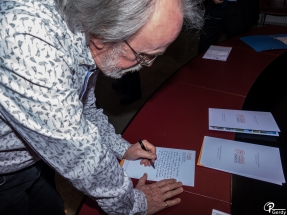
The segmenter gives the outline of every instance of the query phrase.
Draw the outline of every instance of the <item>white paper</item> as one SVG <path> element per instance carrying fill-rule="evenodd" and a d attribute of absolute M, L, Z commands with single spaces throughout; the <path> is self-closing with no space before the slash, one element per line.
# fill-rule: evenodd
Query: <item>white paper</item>
<path fill-rule="evenodd" d="M 279 149 L 275 147 L 271 147 L 247 143 L 216 138 L 205 136 L 200 158 L 199 165 L 239 175 L 269 182 L 282 185 L 282 183 L 285 183 L 285 178 L 283 172 Z"/>
<path fill-rule="evenodd" d="M 275 136 L 279 136 L 278 133 L 280 130 L 275 121 L 274 118 L 270 112 L 247 111 L 241 110 L 235 110 L 221 109 L 209 108 L 209 130 L 218 130 L 230 132 L 237 132 L 257 134 L 264 135 Z"/>
<path fill-rule="evenodd" d="M 194 186 L 195 157 L 195 151 L 189 150 L 175 149 L 169 148 L 157 147 L 157 158 L 155 162 L 155 169 L 152 167 L 145 167 L 144 165 L 140 165 L 140 160 L 133 161 L 125 160 L 123 167 L 127 174 L 132 178 L 136 178 L 138 179 L 143 176 L 144 173 L 147 173 L 148 177 L 148 180 L 155 181 L 159 181 L 165 179 L 173 178 L 183 183 L 183 185 L 190 186 Z"/>
<path fill-rule="evenodd" d="M 276 37 L 274 38 L 286 44 L 287 46 L 287 37 Z"/>
<path fill-rule="evenodd" d="M 231 215 L 227 213 L 226 213 L 213 209 L 212 211 L 212 215 Z"/>
<path fill-rule="evenodd" d="M 231 47 L 227 47 L 211 45 L 204 55 L 203 58 L 206 59 L 211 59 L 215 60 L 226 61 L 230 53 L 232 48 Z"/>

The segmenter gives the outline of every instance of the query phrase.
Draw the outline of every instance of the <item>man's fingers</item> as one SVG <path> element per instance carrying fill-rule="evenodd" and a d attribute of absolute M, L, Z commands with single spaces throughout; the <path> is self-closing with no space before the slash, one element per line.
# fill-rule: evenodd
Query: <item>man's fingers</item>
<path fill-rule="evenodd" d="M 148 152 L 141 149 L 140 151 L 139 149 L 137 153 L 139 157 L 149 159 L 155 160 L 157 156 L 156 155 L 155 153 Z"/>
<path fill-rule="evenodd" d="M 179 198 L 175 198 L 177 199 L 170 200 L 163 202 L 164 204 L 164 208 L 166 208 L 171 207 L 180 203 L 181 201 L 181 199 Z"/>
<path fill-rule="evenodd" d="M 172 183 L 175 183 L 177 181 L 174 179 L 165 179 L 163 180 L 162 180 L 158 182 L 155 183 L 157 187 L 161 188 L 162 187 Z"/>
<path fill-rule="evenodd" d="M 182 187 L 183 183 L 182 185 L 182 182 L 175 182 L 177 183 L 172 183 L 166 184 L 166 185 L 162 187 L 162 191 L 165 192 L 167 192 L 178 188 Z"/>
<path fill-rule="evenodd" d="M 146 167 L 147 163 L 147 160 L 145 159 L 141 160 L 140 163 L 141 165 L 145 165 Z"/>
<path fill-rule="evenodd" d="M 173 190 L 171 190 L 169 191 L 164 194 L 164 199 L 168 199 L 173 197 L 183 192 L 183 188 L 181 187 Z"/>
<path fill-rule="evenodd" d="M 141 160 L 140 164 L 146 166 L 150 167 L 151 165 L 149 161 L 150 160 L 144 159 L 142 160 Z"/>
<path fill-rule="evenodd" d="M 145 172 L 144 174 L 139 180 L 136 186 L 136 187 L 145 185 L 147 179 L 147 175 Z"/>
<path fill-rule="evenodd" d="M 136 188 L 142 191 L 146 196 L 147 201 L 148 205 L 148 214 L 153 214 L 163 209 L 171 207 L 180 203 L 181 202 L 180 198 L 170 199 L 183 192 L 182 183 L 178 181 L 177 183 L 175 179 L 166 179 L 152 184 L 146 185 L 145 184 L 145 183 L 147 179 L 147 175 L 145 174 L 144 176 L 140 178 L 139 182 Z"/>
<path fill-rule="evenodd" d="M 156 147 L 150 143 L 146 140 L 144 140 L 142 141 L 145 146 L 147 150 L 148 151 L 152 153 L 156 154 Z"/>

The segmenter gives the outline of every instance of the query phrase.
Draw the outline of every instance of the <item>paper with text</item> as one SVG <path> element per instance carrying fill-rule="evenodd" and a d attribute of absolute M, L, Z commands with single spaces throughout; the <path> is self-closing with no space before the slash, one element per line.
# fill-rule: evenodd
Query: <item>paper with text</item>
<path fill-rule="evenodd" d="M 280 155 L 279 148 L 260 145 L 228 140 L 217 138 L 205 136 L 199 160 L 198 161 L 198 165 L 207 167 L 243 176 L 265 181 L 281 185 L 285 183 L 285 179 L 283 171 L 282 166 Z"/>
<path fill-rule="evenodd" d="M 218 60 L 222 61 L 226 61 L 230 53 L 232 48 L 231 47 L 227 47 L 211 45 L 204 55 L 203 58 L 206 59 Z"/>
<path fill-rule="evenodd" d="M 148 180 L 155 181 L 159 181 L 165 179 L 173 178 L 187 186 L 194 186 L 195 159 L 195 155 L 196 155 L 195 151 L 169 148 L 157 147 L 156 150 L 157 154 L 157 158 L 155 162 L 155 169 L 152 167 L 145 167 L 144 165 L 140 165 L 140 160 L 131 161 L 129 160 L 125 160 L 122 166 L 128 175 L 132 178 L 136 178 L 138 179 L 143 176 L 144 173 L 147 173 L 148 177 Z"/>
<path fill-rule="evenodd" d="M 217 130 L 231 132 L 236 132 L 256 134 L 274 136 L 279 136 L 278 132 L 281 132 L 274 119 L 274 118 L 270 112 L 247 111 L 241 110 L 235 110 L 221 109 L 209 108 L 209 130 Z"/>

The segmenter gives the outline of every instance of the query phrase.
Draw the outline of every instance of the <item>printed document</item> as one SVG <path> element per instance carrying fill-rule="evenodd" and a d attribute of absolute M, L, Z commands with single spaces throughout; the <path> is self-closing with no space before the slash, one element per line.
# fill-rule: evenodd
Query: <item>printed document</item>
<path fill-rule="evenodd" d="M 235 110 L 221 109 L 209 108 L 209 130 L 217 130 L 231 132 L 237 132 L 255 134 L 274 136 L 279 136 L 278 132 L 281 132 L 274 119 L 274 118 L 270 112 L 247 111 L 241 110 Z"/>
<path fill-rule="evenodd" d="M 125 160 L 122 166 L 128 175 L 132 178 L 136 178 L 138 179 L 143 176 L 144 173 L 147 173 L 148 177 L 148 180 L 153 181 L 159 181 L 165 179 L 173 178 L 183 183 L 183 185 L 190 186 L 194 186 L 195 161 L 195 155 L 196 155 L 195 151 L 169 148 L 158 147 L 156 148 L 157 154 L 157 158 L 155 162 L 155 169 L 152 167 L 145 167 L 144 165 L 140 165 L 140 160 L 131 161 L 129 160 Z"/>
<path fill-rule="evenodd" d="M 204 55 L 203 58 L 206 59 L 211 59 L 215 60 L 226 61 L 230 53 L 232 48 L 231 47 L 227 47 L 211 45 Z"/>
<path fill-rule="evenodd" d="M 282 166 L 280 155 L 279 148 L 260 145 L 228 140 L 217 138 L 205 136 L 204 140 L 198 161 L 198 165 L 207 167 L 239 175 L 273 183 L 281 185 L 285 183 L 285 179 L 283 171 Z"/>

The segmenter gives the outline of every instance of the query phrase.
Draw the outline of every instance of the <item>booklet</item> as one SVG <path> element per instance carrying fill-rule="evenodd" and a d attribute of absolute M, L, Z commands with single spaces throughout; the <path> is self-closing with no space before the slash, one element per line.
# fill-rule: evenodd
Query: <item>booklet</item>
<path fill-rule="evenodd" d="M 206 59 L 211 59 L 215 60 L 226 61 L 230 53 L 232 48 L 231 47 L 227 47 L 211 45 L 204 55 L 203 58 Z"/>
<path fill-rule="evenodd" d="M 285 183 L 285 179 L 282 166 L 280 155 L 279 148 L 266 146 L 235 141 L 205 136 L 198 161 L 197 165 L 207 167 L 218 170 L 251 178 L 281 185 Z"/>
<path fill-rule="evenodd" d="M 252 134 L 256 134 L 274 136 L 279 136 L 278 132 L 280 132 L 280 130 L 276 123 L 274 118 L 270 112 L 247 111 L 241 110 L 235 110 L 221 109 L 209 108 L 209 130 L 217 130 L 231 132 L 247 133 Z"/>
<path fill-rule="evenodd" d="M 165 179 L 173 178 L 183 183 L 183 185 L 190 186 L 194 186 L 195 161 L 195 155 L 196 155 L 195 151 L 189 150 L 178 149 L 158 147 L 156 149 L 157 154 L 157 158 L 155 162 L 155 169 L 152 167 L 145 167 L 144 165 L 140 165 L 140 159 L 135 161 L 127 160 L 122 160 L 121 165 L 128 175 L 132 178 L 136 178 L 138 179 L 143 176 L 144 173 L 147 173 L 148 177 L 148 180 L 153 181 L 159 181 Z"/>

